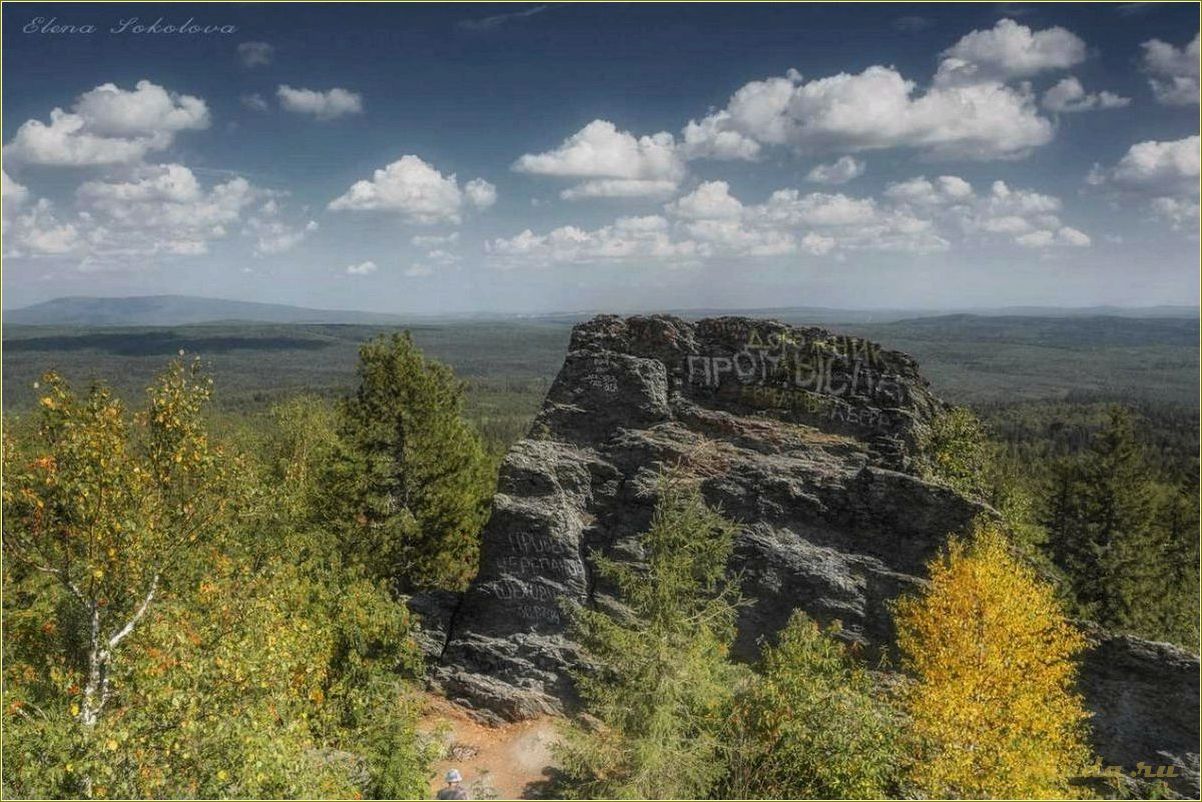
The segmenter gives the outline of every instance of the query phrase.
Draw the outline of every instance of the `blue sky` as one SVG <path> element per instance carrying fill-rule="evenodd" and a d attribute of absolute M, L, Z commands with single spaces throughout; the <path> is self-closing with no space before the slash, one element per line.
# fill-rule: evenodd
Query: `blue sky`
<path fill-rule="evenodd" d="M 4 304 L 10 308 L 62 295 L 194 294 L 314 306 L 422 313 L 789 306 L 956 308 L 989 306 L 1196 303 L 1198 292 L 1198 8 L 1195 4 L 961 5 L 322 4 L 192 5 L 7 4 L 4 8 Z M 192 32 L 163 31 L 192 21 Z"/>

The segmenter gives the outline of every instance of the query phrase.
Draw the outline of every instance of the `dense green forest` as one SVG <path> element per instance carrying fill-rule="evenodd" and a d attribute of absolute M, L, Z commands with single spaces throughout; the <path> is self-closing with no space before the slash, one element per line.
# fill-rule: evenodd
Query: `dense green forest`
<path fill-rule="evenodd" d="M 397 594 L 426 588 L 461 589 L 473 574 L 498 460 L 528 426 L 562 359 L 569 329 L 560 323 L 479 323 L 415 327 L 410 336 L 363 326 L 199 326 L 174 329 L 6 330 L 4 346 L 4 795 L 8 797 L 280 796 L 422 797 L 441 745 L 419 733 L 415 706 L 422 664 Z M 650 570 L 605 565 L 631 616 L 578 610 L 573 624 L 599 670 L 581 679 L 589 717 L 566 727 L 555 791 L 566 796 L 1073 796 L 1090 762 L 1071 670 L 1082 644 L 1069 619 L 1087 616 L 1111 628 L 1198 649 L 1198 321 L 1081 320 L 1021 325 L 1012 320 L 947 319 L 855 328 L 916 355 L 937 392 L 960 405 L 937 419 L 922 453 L 928 475 L 995 506 L 1002 520 L 955 544 L 929 566 L 931 586 L 896 610 L 903 686 L 885 686 L 842 642 L 800 615 L 754 667 L 728 659 L 739 594 L 722 576 L 733 530 L 683 477 L 665 476 L 660 509 L 643 539 Z M 966 616 L 978 616 L 995 665 L 988 686 L 964 685 L 964 667 L 936 656 L 973 651 L 931 649 Z M 1015 670 L 1040 648 L 1039 673 Z M 997 712 L 1040 711 L 1027 719 Z M 954 755 L 982 756 L 968 767 Z"/>

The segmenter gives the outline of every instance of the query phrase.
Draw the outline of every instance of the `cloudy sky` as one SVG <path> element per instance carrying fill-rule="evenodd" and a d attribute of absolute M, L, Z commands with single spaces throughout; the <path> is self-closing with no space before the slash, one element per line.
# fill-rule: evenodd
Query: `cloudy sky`
<path fill-rule="evenodd" d="M 162 5 L 20 4 L 3 8 L 3 292 L 7 308 L 65 295 L 192 294 L 323 307 L 423 313 L 795 306 L 958 308 L 1010 305 L 1195 304 L 1198 296 L 1199 129 L 1199 21 L 1197 5 L 439 5 Z"/>

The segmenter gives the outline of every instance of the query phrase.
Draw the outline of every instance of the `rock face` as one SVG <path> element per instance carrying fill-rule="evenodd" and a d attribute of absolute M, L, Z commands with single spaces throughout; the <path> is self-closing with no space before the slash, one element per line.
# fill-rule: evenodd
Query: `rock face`
<path fill-rule="evenodd" d="M 706 500 L 741 526 L 729 569 L 742 575 L 742 591 L 752 602 L 740 615 L 735 655 L 752 660 L 798 607 L 821 621 L 841 620 L 844 636 L 871 651 L 888 648 L 894 636 L 887 602 L 920 583 L 924 564 L 953 532 L 964 532 L 975 517 L 994 512 L 946 488 L 918 478 L 916 443 L 941 407 L 910 357 L 855 338 L 747 318 L 717 318 L 691 323 L 665 316 L 623 318 L 603 315 L 576 328 L 563 366 L 527 439 L 515 444 L 502 466 L 493 512 L 484 532 L 480 573 L 452 613 L 440 602 L 428 651 L 438 654 L 431 678 L 447 695 L 489 715 L 514 719 L 563 710 L 574 702 L 570 671 L 583 657 L 567 635 L 562 603 L 609 605 L 614 593 L 593 572 L 593 554 L 637 562 L 641 556 L 638 535 L 647 528 L 654 506 L 657 475 L 662 468 L 679 467 L 698 477 Z M 1167 659 L 1162 646 L 1104 640 L 1092 654 L 1086 689 L 1102 720 L 1103 756 L 1122 765 L 1170 760 L 1197 773 L 1197 659 L 1181 653 Z M 1170 733 L 1152 722 L 1171 697 L 1185 729 Z M 1192 702 L 1181 664 L 1193 660 Z"/>

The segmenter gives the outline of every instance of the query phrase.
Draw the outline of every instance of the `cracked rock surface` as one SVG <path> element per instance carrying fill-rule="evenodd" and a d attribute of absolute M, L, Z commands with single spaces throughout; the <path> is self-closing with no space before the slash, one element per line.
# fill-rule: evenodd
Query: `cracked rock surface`
<path fill-rule="evenodd" d="M 460 599 L 417 599 L 416 612 L 428 626 L 423 646 L 434 659 L 430 679 L 449 698 L 474 708 L 481 717 L 514 720 L 570 709 L 575 700 L 570 672 L 584 657 L 568 635 L 563 604 L 610 605 L 614 593 L 594 576 L 593 555 L 639 561 L 638 535 L 650 524 L 659 470 L 676 466 L 699 477 L 704 498 L 740 527 L 728 570 L 740 576 L 749 605 L 740 612 L 734 654 L 751 661 L 799 607 L 820 621 L 841 620 L 844 637 L 874 654 L 889 650 L 894 636 L 888 602 L 921 584 L 925 564 L 952 533 L 965 532 L 974 518 L 994 511 L 918 475 L 917 442 L 942 406 L 910 357 L 863 340 L 764 320 L 728 317 L 689 322 L 668 316 L 632 317 L 600 316 L 575 328 L 565 361 L 527 438 L 515 444 L 504 461 L 483 541 L 480 573 Z M 1096 632 L 1082 671 L 1081 690 L 1095 715 L 1095 746 L 1108 765 L 1173 765 L 1172 787 L 1187 795 L 1198 795 L 1198 658 L 1174 647 Z"/>

